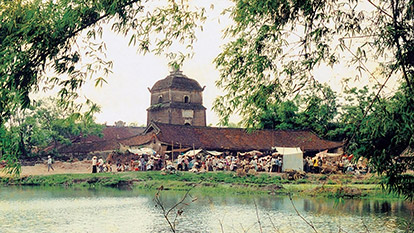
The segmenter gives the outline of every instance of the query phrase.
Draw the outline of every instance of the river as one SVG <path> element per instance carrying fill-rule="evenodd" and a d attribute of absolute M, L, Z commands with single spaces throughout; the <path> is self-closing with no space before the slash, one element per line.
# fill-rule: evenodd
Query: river
<path fill-rule="evenodd" d="M 189 203 L 178 218 L 177 232 L 261 232 L 291 232 L 313 232 L 312 228 L 297 214 L 294 208 L 320 232 L 404 232 L 405 226 L 412 218 L 413 204 L 401 201 L 353 200 L 338 201 L 332 199 L 316 198 L 293 198 L 293 205 L 287 196 L 255 195 L 257 196 L 216 194 L 210 195 L 191 192 L 191 196 L 185 201 Z M 154 193 L 140 190 L 123 190 L 108 188 L 91 189 L 83 188 L 35 187 L 0 187 L 0 232 L 136 232 L 169 232 L 169 226 L 161 213 L 161 209 L 153 203 Z M 179 192 L 162 191 L 162 201 L 166 207 L 171 206 L 182 198 L 185 193 Z M 169 219 L 174 220 L 175 213 Z"/>

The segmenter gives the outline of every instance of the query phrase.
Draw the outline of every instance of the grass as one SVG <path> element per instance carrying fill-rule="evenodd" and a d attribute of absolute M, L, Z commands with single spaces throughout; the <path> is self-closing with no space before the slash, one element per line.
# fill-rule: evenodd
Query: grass
<path fill-rule="evenodd" d="M 0 177 L 0 184 L 5 185 L 57 186 L 88 187 L 132 187 L 145 190 L 155 190 L 161 186 L 168 190 L 184 191 L 195 186 L 194 192 L 213 193 L 254 194 L 282 194 L 293 193 L 297 195 L 330 197 L 337 198 L 395 198 L 397 196 L 383 192 L 378 184 L 380 180 L 378 177 L 371 177 L 364 179 L 355 179 L 354 177 L 347 175 L 340 176 L 336 175 L 329 176 L 325 175 L 310 175 L 304 179 L 300 179 L 295 181 L 282 179 L 278 176 L 263 174 L 239 176 L 235 173 L 227 172 L 213 172 L 196 174 L 187 172 L 168 173 L 156 171 L 151 171 L 147 172 L 102 173 L 92 174 L 61 174 L 42 176 L 31 176 L 16 178 L 4 177 Z"/>

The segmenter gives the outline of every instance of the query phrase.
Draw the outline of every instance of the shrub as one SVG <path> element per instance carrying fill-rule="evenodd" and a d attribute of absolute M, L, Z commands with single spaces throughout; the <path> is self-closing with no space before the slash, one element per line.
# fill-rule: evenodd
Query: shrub
<path fill-rule="evenodd" d="M 248 175 L 254 176 L 257 175 L 257 171 L 253 169 L 251 169 L 248 171 Z"/>
<path fill-rule="evenodd" d="M 332 180 L 330 180 L 326 183 L 332 185 L 337 183 Z"/>
<path fill-rule="evenodd" d="M 297 184 L 302 184 L 309 183 L 311 182 L 305 179 L 299 179 L 297 180 L 296 181 Z"/>
<path fill-rule="evenodd" d="M 319 180 L 326 180 L 327 178 L 327 176 L 325 175 L 323 175 L 319 177 Z"/>
<path fill-rule="evenodd" d="M 244 169 L 239 168 L 239 169 L 236 170 L 236 173 L 238 177 L 245 177 L 247 175 Z"/>

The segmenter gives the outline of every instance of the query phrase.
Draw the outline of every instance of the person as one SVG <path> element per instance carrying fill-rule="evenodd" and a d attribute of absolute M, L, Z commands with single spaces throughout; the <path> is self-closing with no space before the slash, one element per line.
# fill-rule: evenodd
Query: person
<path fill-rule="evenodd" d="M 195 157 L 189 157 L 191 158 L 188 165 L 188 169 L 190 170 L 194 167 L 195 161 Z"/>
<path fill-rule="evenodd" d="M 276 160 L 274 155 L 272 155 L 271 160 L 271 172 L 276 172 L 277 170 L 277 160 Z"/>
<path fill-rule="evenodd" d="M 104 162 L 101 156 L 98 161 L 99 173 L 102 173 L 103 171 L 104 166 Z"/>
<path fill-rule="evenodd" d="M 206 163 L 207 169 L 209 171 L 213 171 L 213 165 L 211 157 L 210 159 L 209 157 Z"/>
<path fill-rule="evenodd" d="M 146 169 L 146 162 L 144 156 L 142 155 L 140 159 L 140 171 L 145 171 Z"/>
<path fill-rule="evenodd" d="M 217 166 L 217 170 L 219 171 L 223 171 L 224 169 L 224 164 L 221 159 L 220 161 L 219 159 Z"/>
<path fill-rule="evenodd" d="M 168 160 L 167 159 L 167 164 L 166 169 L 170 171 L 174 171 L 175 169 L 172 163 L 172 161 Z"/>
<path fill-rule="evenodd" d="M 279 171 L 282 172 L 283 172 L 283 155 L 279 157 Z"/>
<path fill-rule="evenodd" d="M 152 155 L 147 163 L 146 167 L 146 171 L 149 171 L 153 170 L 154 161 Z"/>
<path fill-rule="evenodd" d="M 49 172 L 51 168 L 54 172 L 54 168 L 52 166 L 52 162 L 53 162 L 51 157 L 49 154 L 47 162 L 48 168 L 48 172 Z"/>
<path fill-rule="evenodd" d="M 134 158 L 131 158 L 130 163 L 130 169 L 131 171 L 135 171 L 135 165 L 136 165 L 134 160 L 132 159 Z"/>
<path fill-rule="evenodd" d="M 309 164 L 307 158 L 304 158 L 303 160 L 303 164 L 304 170 L 305 172 L 309 172 Z"/>
<path fill-rule="evenodd" d="M 254 157 L 254 158 L 250 163 L 253 167 L 255 171 L 258 171 L 257 156 Z"/>
<path fill-rule="evenodd" d="M 118 162 L 116 166 L 117 168 L 117 172 L 122 172 L 122 165 L 119 161 L 119 164 Z"/>
<path fill-rule="evenodd" d="M 319 157 L 315 157 L 315 159 L 313 161 L 314 172 L 317 173 L 319 173 Z"/>
<path fill-rule="evenodd" d="M 178 171 L 182 171 L 183 169 L 182 159 L 182 155 L 179 155 L 177 161 L 177 169 Z"/>
<path fill-rule="evenodd" d="M 275 163 L 276 165 L 276 172 L 279 173 L 280 173 L 281 168 L 280 164 L 280 160 L 278 156 Z"/>
<path fill-rule="evenodd" d="M 93 156 L 92 161 L 92 173 L 97 173 L 97 157 L 95 156 Z"/>
<path fill-rule="evenodd" d="M 110 162 L 109 160 L 106 164 L 106 171 L 108 172 L 112 172 L 111 160 Z"/>

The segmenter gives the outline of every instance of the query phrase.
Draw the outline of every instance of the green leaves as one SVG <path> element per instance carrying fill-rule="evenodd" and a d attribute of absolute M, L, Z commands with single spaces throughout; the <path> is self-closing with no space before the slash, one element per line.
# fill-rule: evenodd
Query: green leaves
<path fill-rule="evenodd" d="M 7 164 L 16 168 L 10 167 L 11 171 L 17 171 L 19 159 L 24 159 L 31 156 L 35 156 L 48 146 L 53 146 L 55 149 L 57 145 L 66 144 L 70 144 L 75 137 L 82 137 L 90 135 L 100 135 L 104 126 L 99 125 L 94 122 L 94 114 L 100 111 L 99 106 L 88 100 L 84 106 L 65 102 L 55 99 L 46 99 L 38 102 L 29 109 L 22 109 L 16 111 L 8 122 L 9 127 L 3 127 L 2 142 L 2 152 L 4 159 L 11 162 Z M 84 109 L 86 105 L 88 108 Z"/>
<path fill-rule="evenodd" d="M 414 38 L 413 2 L 406 0 L 384 1 L 364 3 L 352 0 L 338 1 L 304 0 L 298 1 L 276 0 L 234 0 L 235 6 L 227 11 L 235 23 L 225 31 L 225 35 L 231 39 L 214 61 L 220 72 L 220 79 L 215 83 L 226 92 L 216 99 L 213 108 L 221 118 L 221 124 L 227 124 L 230 116 L 235 113 L 241 114 L 243 126 L 251 128 L 309 128 L 321 135 L 337 140 L 347 139 L 348 152 L 371 158 L 377 172 L 390 178 L 386 185 L 393 190 L 412 197 L 412 189 L 404 192 L 403 187 L 412 187 L 412 177 L 404 178 L 400 176 L 408 167 L 394 160 L 399 153 L 413 143 L 414 81 Z M 339 106 L 334 92 L 322 89 L 314 79 L 314 72 L 322 63 L 332 67 L 337 63 L 350 66 L 360 73 L 354 79 L 363 78 L 377 81 L 377 94 L 371 94 L 368 88 L 345 90 L 344 102 Z M 382 91 L 391 77 L 397 82 L 402 83 L 402 88 L 396 93 L 391 94 L 388 98 L 382 97 Z M 376 72 L 369 69 L 376 66 Z"/>
<path fill-rule="evenodd" d="M 106 82 L 100 71 L 105 75 L 111 74 L 112 62 L 107 60 L 105 56 L 106 44 L 100 40 L 103 32 L 102 23 L 112 23 L 112 30 L 126 36 L 131 35 L 129 45 L 137 45 L 141 52 L 153 52 L 167 56 L 170 61 L 170 65 L 177 68 L 183 63 L 184 59 L 191 57 L 192 44 L 196 39 L 195 32 L 202 29 L 201 23 L 205 20 L 205 9 L 193 6 L 186 1 L 175 2 L 167 0 L 158 7 L 151 6 L 153 2 L 143 2 L 136 0 L 41 0 L 26 1 L 0 1 L 0 126 L 7 130 L 5 124 L 16 119 L 15 113 L 29 114 L 18 118 L 23 121 L 17 125 L 13 135 L 23 134 L 18 138 L 23 139 L 17 147 L 12 144 L 6 148 L 11 158 L 18 159 L 18 150 L 25 154 L 26 146 L 36 140 L 49 143 L 51 138 L 54 142 L 68 143 L 68 137 L 100 130 L 93 124 L 93 114 L 99 110 L 99 106 L 91 105 L 90 110 L 81 115 L 75 115 L 76 108 L 79 112 L 79 106 L 71 106 L 72 101 L 79 97 L 77 92 L 88 78 L 93 78 L 96 73 L 100 76 L 95 79 L 95 86 L 101 85 Z M 57 112 L 49 112 L 45 109 L 41 108 L 29 113 L 24 110 L 32 104 L 28 94 L 37 89 L 41 82 L 46 83 L 47 88 L 60 87 L 58 94 L 62 100 L 63 113 L 69 108 L 72 113 L 66 116 L 56 116 Z M 183 44 L 185 48 L 178 51 L 166 51 L 176 42 Z M 32 121 L 36 112 L 38 119 L 49 119 L 48 121 L 27 123 Z M 15 136 L 3 134 L 9 140 L 13 141 Z M 53 72 L 52 77 L 46 77 L 46 72 Z M 26 130 L 26 125 L 32 125 L 31 130 Z M 30 137 L 25 138 L 30 132 Z M 81 41 L 81 46 L 77 45 Z"/>
<path fill-rule="evenodd" d="M 0 93 L 4 102 L 12 102 L 11 95 L 21 96 L 20 101 L 15 102 L 15 106 L 27 106 L 30 102 L 28 96 L 44 78 L 44 73 L 47 68 L 52 68 L 57 75 L 68 74 L 70 79 L 62 82 L 54 82 L 62 87 L 61 96 L 66 97 L 77 96 L 68 93 L 77 89 L 83 84 L 87 76 L 76 67 L 81 59 L 80 52 L 73 47 L 75 41 L 82 31 L 104 19 L 108 19 L 125 13 L 129 8 L 127 8 L 139 0 L 127 1 L 86 1 L 70 0 L 48 1 L 34 0 L 36 1 L 3 1 L 1 9 L 5 9 L 0 12 L 2 20 L 0 24 L 0 61 Z M 1 116 L 0 123 L 2 124 L 8 119 L 9 114 L 5 108 L 0 108 Z M 101 63 L 95 67 L 107 66 L 112 64 L 103 61 L 95 55 L 93 64 Z M 89 34 L 95 36 L 95 30 L 91 29 Z M 118 22 L 123 22 L 124 18 L 118 18 Z"/>
<path fill-rule="evenodd" d="M 127 34 L 128 32 L 130 36 L 129 45 L 138 45 L 138 51 L 143 53 L 150 52 L 160 55 L 166 56 L 170 61 L 170 66 L 174 67 L 181 66 L 184 60 L 192 56 L 192 45 L 196 39 L 196 32 L 203 29 L 201 24 L 206 20 L 205 8 L 198 8 L 186 1 L 181 1 L 179 4 L 174 1 L 167 1 L 156 7 L 149 7 L 143 11 L 144 16 L 139 17 L 129 22 L 123 28 L 115 27 L 115 31 Z M 169 49 L 178 47 L 180 49 Z"/>

